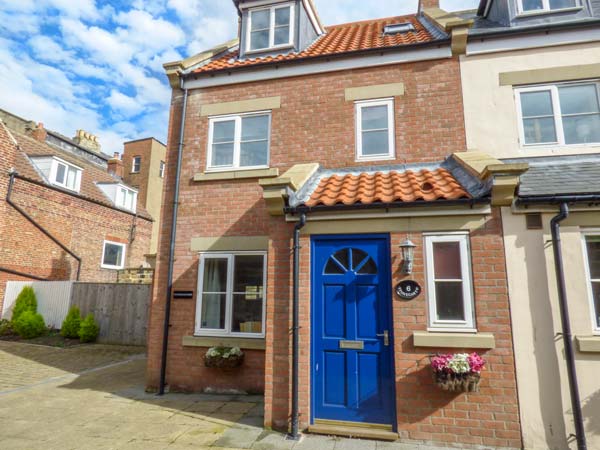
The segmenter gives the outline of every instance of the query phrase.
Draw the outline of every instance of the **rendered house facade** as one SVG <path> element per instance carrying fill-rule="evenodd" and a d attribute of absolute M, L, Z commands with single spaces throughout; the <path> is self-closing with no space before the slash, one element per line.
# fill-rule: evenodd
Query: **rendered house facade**
<path fill-rule="evenodd" d="M 469 22 L 453 15 L 450 21 L 436 21 L 437 10 L 423 14 L 323 27 L 311 1 L 234 2 L 241 18 L 241 38 L 187 60 L 165 65 L 173 88 L 161 237 L 150 323 L 147 387 L 182 391 L 265 392 L 265 426 L 294 431 L 295 426 L 314 432 L 445 443 L 521 448 L 500 206 L 512 203 L 518 166 L 498 162 L 481 166 L 481 156 L 467 154 L 458 53 L 464 50 Z M 459 394 L 442 391 L 433 382 L 428 358 L 435 352 L 481 352 L 488 362 L 479 393 Z M 233 372 L 204 367 L 203 356 L 212 346 L 240 346 L 246 355 L 244 364 Z M 402 300 L 393 289 L 404 280 L 416 281 L 423 292 L 413 300 Z M 404 261 L 401 245 L 408 239 L 416 244 L 412 261 Z"/>

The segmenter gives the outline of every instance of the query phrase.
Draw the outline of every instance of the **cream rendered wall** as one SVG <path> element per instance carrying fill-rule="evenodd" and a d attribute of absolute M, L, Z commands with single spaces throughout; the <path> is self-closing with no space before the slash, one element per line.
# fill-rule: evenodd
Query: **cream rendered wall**
<path fill-rule="evenodd" d="M 514 214 L 510 208 L 503 208 L 502 213 L 513 330 L 520 408 L 525 449 L 561 450 L 577 448 L 573 440 L 567 441 L 567 436 L 574 432 L 563 341 L 560 335 L 561 323 L 557 293 L 554 261 L 549 224 L 555 213 L 543 215 L 544 230 L 526 230 L 524 214 Z M 575 212 L 561 227 L 562 247 L 573 336 L 592 336 L 592 321 L 581 231 L 593 227 L 600 228 L 600 212 Z M 575 343 L 578 379 L 589 449 L 600 449 L 600 354 L 579 352 Z"/>
<path fill-rule="evenodd" d="M 600 63 L 600 43 L 592 43 L 545 48 L 471 56 L 461 56 L 461 68 L 468 149 L 483 151 L 497 158 L 574 154 L 600 152 L 600 145 L 590 146 L 549 146 L 520 148 L 519 131 L 517 112 L 512 86 L 499 86 L 499 73 L 558 67 Z"/>

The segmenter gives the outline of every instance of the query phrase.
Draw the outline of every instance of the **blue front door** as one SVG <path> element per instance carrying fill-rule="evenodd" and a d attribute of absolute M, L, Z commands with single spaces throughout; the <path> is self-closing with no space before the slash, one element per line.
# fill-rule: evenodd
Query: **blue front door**
<path fill-rule="evenodd" d="M 392 336 L 389 237 L 380 235 L 334 236 L 312 237 L 312 367 L 313 421 L 320 419 L 393 425 L 395 421 L 395 395 L 393 375 L 393 347 Z"/>

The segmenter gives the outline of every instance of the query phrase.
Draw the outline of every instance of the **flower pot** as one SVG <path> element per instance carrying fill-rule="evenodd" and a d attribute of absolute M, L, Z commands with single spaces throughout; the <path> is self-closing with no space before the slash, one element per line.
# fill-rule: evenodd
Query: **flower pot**
<path fill-rule="evenodd" d="M 481 375 L 476 373 L 466 374 L 455 374 L 443 372 L 434 372 L 434 381 L 437 386 L 444 390 L 452 392 L 478 392 L 481 379 Z"/>
<path fill-rule="evenodd" d="M 227 358 L 219 355 L 217 356 L 213 356 L 205 355 L 204 360 L 205 366 L 210 368 L 229 369 L 233 369 L 241 366 L 244 360 L 244 354 L 237 356 L 232 355 Z"/>

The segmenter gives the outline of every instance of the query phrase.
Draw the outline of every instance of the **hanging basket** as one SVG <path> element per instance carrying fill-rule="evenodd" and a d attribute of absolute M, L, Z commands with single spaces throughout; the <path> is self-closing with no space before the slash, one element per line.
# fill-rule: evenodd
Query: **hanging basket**
<path fill-rule="evenodd" d="M 434 372 L 434 381 L 437 386 L 446 391 L 453 392 L 479 392 L 479 387 L 481 379 L 481 375 L 476 373 L 468 374 L 456 374 L 441 372 Z"/>
<path fill-rule="evenodd" d="M 205 366 L 210 368 L 229 369 L 233 369 L 238 367 L 242 365 L 244 360 L 244 355 L 243 351 L 238 354 L 229 354 L 226 358 L 223 354 L 230 349 L 222 348 L 218 348 L 216 352 L 211 352 L 211 348 L 204 356 L 204 360 Z"/>

